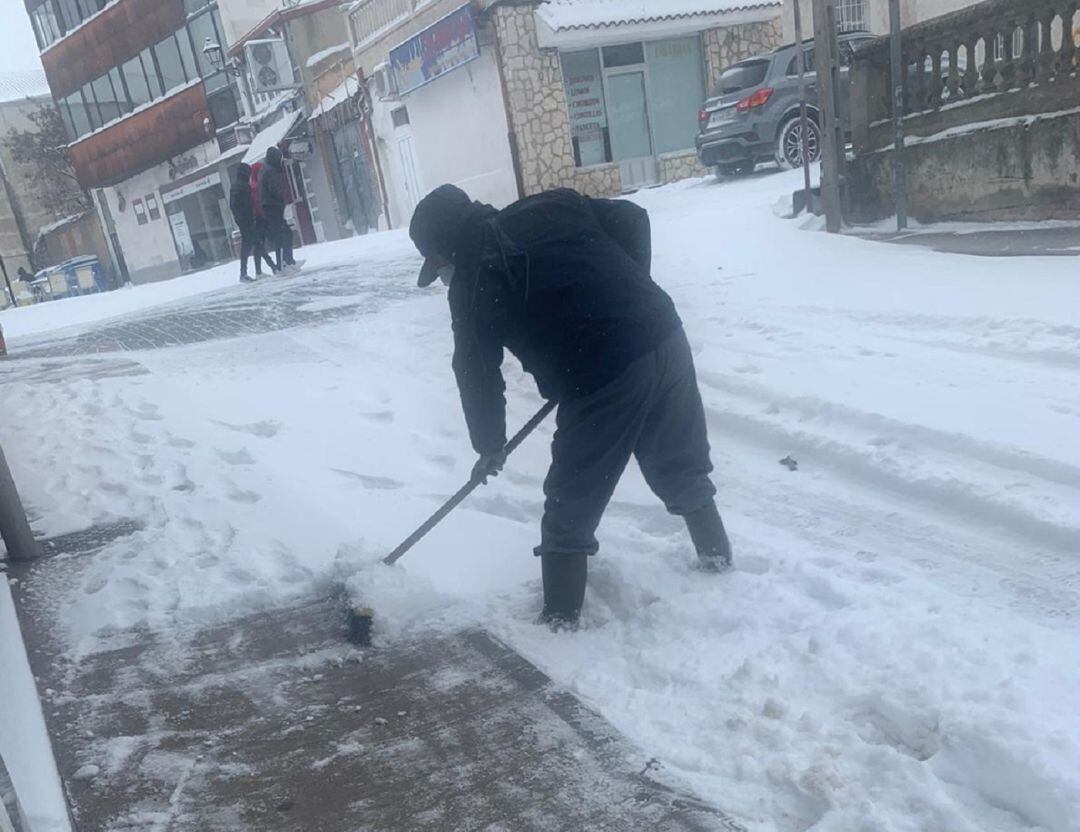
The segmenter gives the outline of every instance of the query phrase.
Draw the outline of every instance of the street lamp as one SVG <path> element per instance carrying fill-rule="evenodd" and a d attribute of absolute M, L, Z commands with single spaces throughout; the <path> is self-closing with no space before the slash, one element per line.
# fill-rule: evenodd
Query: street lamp
<path fill-rule="evenodd" d="M 203 52 L 210 64 L 215 70 L 222 71 L 228 71 L 237 77 L 241 77 L 241 65 L 236 59 L 230 59 L 226 60 L 224 51 L 220 45 L 209 36 L 205 38 Z"/>

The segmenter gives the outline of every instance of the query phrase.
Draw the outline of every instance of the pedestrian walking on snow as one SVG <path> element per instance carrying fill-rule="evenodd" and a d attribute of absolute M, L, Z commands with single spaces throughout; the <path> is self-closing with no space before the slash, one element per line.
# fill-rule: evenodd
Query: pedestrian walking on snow
<path fill-rule="evenodd" d="M 570 190 L 557 190 L 522 199 L 502 211 L 470 199 L 461 189 L 445 184 L 418 203 L 409 233 L 425 260 L 418 284 L 426 286 L 439 279 L 448 284 L 454 343 L 453 365 L 472 445 L 479 456 L 473 476 L 495 476 L 506 462 L 505 387 L 500 368 L 507 348 L 535 378 L 543 398 L 559 402 L 551 466 L 544 484 L 545 504 L 539 547 L 545 601 L 540 620 L 556 629 L 576 626 L 584 600 L 588 557 L 599 551 L 595 531 L 632 454 L 647 482 L 671 513 L 683 517 L 703 568 L 718 572 L 731 566 L 731 548 L 714 499 L 705 416 L 688 341 L 672 300 L 650 277 L 651 242 L 647 212 L 627 201 L 591 199 Z"/>
<path fill-rule="evenodd" d="M 260 173 L 258 185 L 261 211 L 267 230 L 267 241 L 273 243 L 277 256 L 277 265 L 279 270 L 296 264 L 293 258 L 292 230 L 284 218 L 287 188 L 281 150 L 273 145 L 267 152 L 264 165 Z"/>
<path fill-rule="evenodd" d="M 258 238 L 253 197 L 250 185 L 251 167 L 241 162 L 237 167 L 233 184 L 230 191 L 230 207 L 236 224 L 241 236 L 240 262 L 241 266 L 240 281 L 249 282 L 255 279 L 250 277 L 248 271 L 248 260 L 254 253 L 254 263 L 256 276 L 262 276 L 262 262 L 264 258 L 273 273 L 274 265 L 263 248 Z"/>
<path fill-rule="evenodd" d="M 267 244 L 268 236 L 268 231 L 262 211 L 258 184 L 264 162 L 256 162 L 251 165 L 250 186 L 254 219 L 254 253 L 256 258 L 263 258 L 270 266 L 272 271 L 275 275 L 278 271 L 276 263 L 269 257 L 269 248 Z"/>

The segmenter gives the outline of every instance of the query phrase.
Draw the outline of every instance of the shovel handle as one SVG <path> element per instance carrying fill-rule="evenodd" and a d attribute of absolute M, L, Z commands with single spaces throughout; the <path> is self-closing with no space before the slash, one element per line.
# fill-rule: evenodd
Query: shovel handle
<path fill-rule="evenodd" d="M 474 491 L 482 482 L 482 478 L 476 477 L 471 479 L 448 500 L 426 521 L 387 556 L 382 560 L 385 565 L 392 565 L 425 536 Z M 508 442 L 504 448 L 507 458 L 532 433 L 557 406 L 556 401 L 548 401 Z"/>

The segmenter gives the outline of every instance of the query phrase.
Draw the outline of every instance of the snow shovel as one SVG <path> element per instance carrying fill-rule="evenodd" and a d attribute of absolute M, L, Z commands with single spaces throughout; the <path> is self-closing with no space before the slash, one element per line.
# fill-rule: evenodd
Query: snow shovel
<path fill-rule="evenodd" d="M 469 481 L 450 498 L 419 527 L 388 555 L 381 562 L 386 565 L 393 565 L 470 495 L 484 480 L 480 477 L 471 477 Z M 352 643 L 363 646 L 369 645 L 373 613 L 371 608 L 350 607 L 348 614 L 348 638 Z M 548 401 L 506 444 L 504 449 L 507 459 L 558 405 L 556 401 Z"/>

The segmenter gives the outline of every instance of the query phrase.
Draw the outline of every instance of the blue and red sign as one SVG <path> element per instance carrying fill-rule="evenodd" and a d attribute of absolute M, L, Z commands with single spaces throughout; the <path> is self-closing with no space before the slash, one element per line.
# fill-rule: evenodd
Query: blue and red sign
<path fill-rule="evenodd" d="M 479 47 L 472 7 L 465 4 L 390 51 L 389 60 L 397 82 L 399 94 L 405 94 L 479 57 Z"/>

